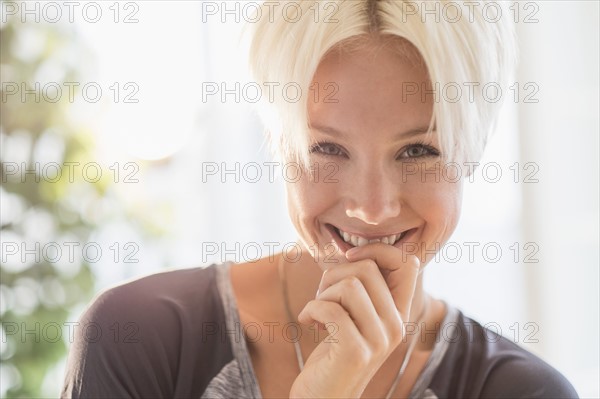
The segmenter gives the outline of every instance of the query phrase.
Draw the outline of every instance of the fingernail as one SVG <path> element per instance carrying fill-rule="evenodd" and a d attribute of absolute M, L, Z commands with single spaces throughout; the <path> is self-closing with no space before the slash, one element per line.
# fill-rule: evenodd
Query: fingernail
<path fill-rule="evenodd" d="M 348 258 L 352 256 L 358 252 L 359 248 L 360 247 L 354 247 L 345 252 L 346 258 Z"/>

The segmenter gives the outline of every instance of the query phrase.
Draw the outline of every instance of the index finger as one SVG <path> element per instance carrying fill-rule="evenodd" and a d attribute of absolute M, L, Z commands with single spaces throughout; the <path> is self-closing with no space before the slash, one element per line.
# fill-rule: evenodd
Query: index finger
<path fill-rule="evenodd" d="M 418 257 L 412 254 L 407 254 L 400 249 L 384 243 L 373 243 L 358 247 L 352 248 L 346 252 L 347 259 L 351 262 L 366 259 L 372 259 L 378 266 L 382 272 L 394 300 L 396 307 L 400 313 L 403 321 L 409 321 L 410 311 L 418 277 L 420 273 L 420 261 Z"/>

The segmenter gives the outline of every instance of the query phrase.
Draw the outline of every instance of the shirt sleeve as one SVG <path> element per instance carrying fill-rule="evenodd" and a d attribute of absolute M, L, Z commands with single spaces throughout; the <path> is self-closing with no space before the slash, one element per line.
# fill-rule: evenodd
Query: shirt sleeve
<path fill-rule="evenodd" d="M 559 372 L 554 368 L 535 356 L 532 355 L 525 358 L 513 358 L 505 362 L 498 364 L 490 373 L 486 380 L 481 393 L 481 397 L 488 398 L 579 398 L 578 394 L 570 382 Z"/>
<path fill-rule="evenodd" d="M 578 394 L 569 381 L 556 369 L 534 354 L 494 331 L 487 329 L 473 319 L 466 317 L 459 311 L 457 319 L 442 330 L 441 338 L 447 340 L 447 350 L 436 371 L 429 388 L 440 398 L 579 398 Z"/>
<path fill-rule="evenodd" d="M 98 295 L 84 312 L 75 328 L 74 340 L 70 348 L 61 398 L 154 398 L 199 397 L 210 381 L 232 358 L 230 344 L 224 337 L 214 333 L 218 328 L 223 312 L 214 280 L 214 270 L 207 268 L 195 268 L 158 273 L 106 290 Z"/>
<path fill-rule="evenodd" d="M 144 397 L 151 398 L 166 397 L 169 385 L 168 373 L 159 374 L 154 366 L 160 363 L 161 354 L 165 349 L 165 343 L 158 339 L 159 334 L 149 324 L 146 315 L 149 310 L 140 308 L 127 290 L 120 287 L 109 290 L 101 294 L 84 313 L 76 327 L 75 338 L 68 357 L 66 378 L 61 397 L 66 398 L 123 398 Z M 164 368 L 169 369 L 169 364 L 164 357 Z M 168 323 L 163 313 L 161 323 Z"/>

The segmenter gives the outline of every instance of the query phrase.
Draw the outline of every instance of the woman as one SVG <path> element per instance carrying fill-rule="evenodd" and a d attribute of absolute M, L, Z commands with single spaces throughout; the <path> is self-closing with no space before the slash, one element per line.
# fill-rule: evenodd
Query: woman
<path fill-rule="evenodd" d="M 283 90 L 266 101 L 261 110 L 273 149 L 281 162 L 294 162 L 302 172 L 298 180 L 286 182 L 289 214 L 299 236 L 296 250 L 245 264 L 225 264 L 159 273 L 103 291 L 84 314 L 70 356 L 62 397 L 345 397 L 578 397 L 572 386 L 559 372 L 532 354 L 467 318 L 457 308 L 423 291 L 422 270 L 449 238 L 458 222 L 465 171 L 456 167 L 479 159 L 502 102 L 487 101 L 481 90 L 473 90 L 457 100 L 441 95 L 440 87 L 474 88 L 489 82 L 505 87 L 513 60 L 512 33 L 507 18 L 494 21 L 482 11 L 486 5 L 452 5 L 463 14 L 461 18 L 431 15 L 448 11 L 447 2 L 426 12 L 425 4 L 389 1 L 356 0 L 335 2 L 264 3 L 252 27 L 251 64 L 258 83 L 300 88 L 299 102 Z"/>

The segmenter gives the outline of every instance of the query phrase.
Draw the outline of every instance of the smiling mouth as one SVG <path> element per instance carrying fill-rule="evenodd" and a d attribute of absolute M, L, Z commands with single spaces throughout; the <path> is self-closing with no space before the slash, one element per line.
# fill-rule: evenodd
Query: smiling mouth
<path fill-rule="evenodd" d="M 368 239 L 367 238 L 352 234 L 346 232 L 333 225 L 327 224 L 326 227 L 329 231 L 336 242 L 339 248 L 343 250 L 344 252 L 353 247 L 359 247 L 367 244 L 380 242 L 388 245 L 397 246 L 407 237 L 409 233 L 416 231 L 416 228 L 403 231 L 403 232 L 387 236 L 383 236 L 378 238 Z"/>

